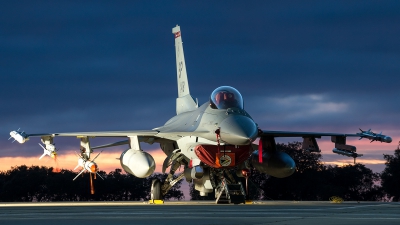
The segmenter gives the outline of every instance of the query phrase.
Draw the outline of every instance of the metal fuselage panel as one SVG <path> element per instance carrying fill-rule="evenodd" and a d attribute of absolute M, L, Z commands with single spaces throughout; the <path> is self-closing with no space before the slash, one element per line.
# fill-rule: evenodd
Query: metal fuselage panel
<path fill-rule="evenodd" d="M 247 112 L 241 109 L 231 108 L 233 109 L 212 109 L 207 101 L 207 103 L 205 103 L 195 110 L 179 114 L 167 121 L 164 126 L 157 128 L 160 132 L 193 132 L 195 136 L 190 138 L 181 137 L 176 140 L 177 146 L 188 158 L 196 157 L 190 149 L 199 144 L 217 144 L 217 136 L 215 132 L 219 128 L 221 132 L 221 144 L 242 145 L 249 145 L 257 136 L 257 126 Z"/>
<path fill-rule="evenodd" d="M 219 128 L 221 128 L 221 132 L 229 135 L 232 131 L 228 129 L 224 130 L 221 126 L 224 120 L 228 118 L 234 118 L 245 117 L 249 119 L 249 123 L 253 123 L 255 124 L 253 120 L 247 112 L 243 110 L 239 109 L 213 109 L 209 107 L 209 102 L 202 104 L 197 110 L 186 112 L 175 116 L 168 120 L 164 126 L 157 128 L 158 131 L 167 133 L 168 132 L 202 132 L 195 135 L 206 139 L 217 142 L 215 131 Z M 254 138 L 254 133 L 252 133 L 250 138 Z M 227 143 L 230 144 L 236 144 L 234 143 Z M 247 126 L 244 123 L 243 126 Z M 221 138 L 224 140 L 224 137 Z"/>

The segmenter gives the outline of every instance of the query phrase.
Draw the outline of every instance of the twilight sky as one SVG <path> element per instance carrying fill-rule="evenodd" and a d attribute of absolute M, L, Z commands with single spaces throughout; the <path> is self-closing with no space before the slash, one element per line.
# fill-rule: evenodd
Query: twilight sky
<path fill-rule="evenodd" d="M 356 1 L 146 1 L 1 1 L 0 13 L 0 171 L 16 165 L 53 165 L 45 161 L 36 160 L 42 153 L 37 137 L 22 145 L 7 140 L 10 131 L 20 128 L 28 133 L 150 129 L 163 124 L 175 114 L 175 100 L 177 96 L 174 37 L 170 30 L 177 24 L 181 26 L 187 69 L 192 97 L 198 98 L 201 103 L 207 101 L 212 91 L 219 86 L 228 85 L 237 88 L 244 97 L 246 109 L 262 129 L 277 130 L 357 133 L 359 128 L 370 129 L 393 137 L 392 144 L 371 143 L 366 140 L 351 139 L 349 143 L 358 146 L 358 152 L 366 155 L 358 160 L 378 172 L 384 168 L 382 154 L 392 154 L 400 139 L 400 27 L 400 1 L 373 1 Z M 73 169 L 77 161 L 71 154 L 80 147 L 77 138 L 56 138 L 55 142 L 60 151 L 60 164 L 67 169 Z M 109 170 L 119 167 L 118 156 L 125 147 L 106 149 L 98 160 L 101 169 Z M 319 141 L 325 163 L 352 163 L 351 158 L 332 154 L 333 143 L 326 138 Z M 163 157 L 157 145 L 144 146 L 162 163 Z M 95 138 L 92 145 L 108 143 L 116 140 Z M 293 139 L 278 139 L 280 143 Z"/>

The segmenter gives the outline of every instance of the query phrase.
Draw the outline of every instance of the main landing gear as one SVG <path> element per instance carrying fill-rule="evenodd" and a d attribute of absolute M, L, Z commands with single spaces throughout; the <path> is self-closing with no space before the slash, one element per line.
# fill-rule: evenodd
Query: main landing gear
<path fill-rule="evenodd" d="M 151 200 L 163 200 L 163 198 L 161 194 L 161 184 L 160 180 L 156 179 L 154 179 L 153 181 L 152 179 L 151 190 Z"/>
<path fill-rule="evenodd" d="M 182 165 L 181 161 L 183 161 L 184 157 L 183 155 L 177 156 L 179 157 L 174 157 L 174 159 L 171 164 L 171 167 L 170 172 L 167 177 L 163 184 L 161 186 L 161 181 L 157 179 L 152 180 L 151 191 L 151 201 L 159 200 L 163 200 L 165 198 L 164 197 L 173 186 L 184 177 L 184 173 L 182 172 L 179 176 L 174 179 L 173 175 L 174 175 L 175 171 Z"/>

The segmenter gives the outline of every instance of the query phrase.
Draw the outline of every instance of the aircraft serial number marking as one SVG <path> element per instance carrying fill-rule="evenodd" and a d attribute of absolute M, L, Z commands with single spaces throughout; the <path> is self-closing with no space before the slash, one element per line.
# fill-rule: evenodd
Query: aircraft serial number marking
<path fill-rule="evenodd" d="M 179 64 L 179 78 L 181 78 L 181 74 L 183 67 L 183 63 L 182 60 Z"/>

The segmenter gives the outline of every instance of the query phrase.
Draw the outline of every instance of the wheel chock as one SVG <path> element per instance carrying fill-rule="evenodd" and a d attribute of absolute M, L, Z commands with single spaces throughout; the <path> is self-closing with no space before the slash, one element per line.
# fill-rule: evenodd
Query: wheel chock
<path fill-rule="evenodd" d="M 149 204 L 164 204 L 164 201 L 162 200 L 149 200 Z"/>
<path fill-rule="evenodd" d="M 251 200 L 247 200 L 246 199 L 245 204 L 253 204 L 255 203 Z"/>

